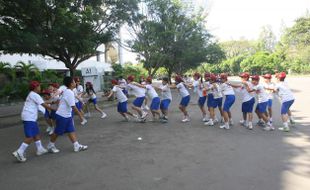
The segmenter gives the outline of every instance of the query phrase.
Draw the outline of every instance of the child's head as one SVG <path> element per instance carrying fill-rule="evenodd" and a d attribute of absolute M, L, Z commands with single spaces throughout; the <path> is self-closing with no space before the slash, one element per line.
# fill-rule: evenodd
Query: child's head
<path fill-rule="evenodd" d="M 63 84 L 68 88 L 72 89 L 76 87 L 76 84 L 73 78 L 68 76 L 66 76 L 63 81 Z"/>
<path fill-rule="evenodd" d="M 91 82 L 86 82 L 85 86 L 86 84 L 86 88 L 90 89 L 91 87 L 92 89 L 92 85 L 93 86 Z"/>
<path fill-rule="evenodd" d="M 53 92 L 57 89 L 55 89 L 53 83 L 49 83 L 48 85 L 48 89 L 47 90 L 51 91 L 49 92 Z"/>
<path fill-rule="evenodd" d="M 195 72 L 193 76 L 194 80 L 199 80 L 201 76 L 200 74 L 196 72 L 196 74 Z"/>
<path fill-rule="evenodd" d="M 146 78 L 146 83 L 148 84 L 152 84 L 152 77 L 150 76 Z"/>
<path fill-rule="evenodd" d="M 256 86 L 257 84 L 258 86 L 260 78 L 259 75 L 253 75 L 252 77 L 251 75 L 251 80 L 252 84 Z"/>
<path fill-rule="evenodd" d="M 127 77 L 127 81 L 129 82 L 133 82 L 135 78 L 133 75 L 131 75 Z"/>
<path fill-rule="evenodd" d="M 74 82 L 75 80 L 76 85 L 80 85 L 81 82 L 79 77 L 74 77 Z"/>
<path fill-rule="evenodd" d="M 264 78 L 266 83 L 272 82 L 271 81 L 272 75 L 270 74 L 266 74 L 262 76 L 264 77 L 262 78 Z"/>
<path fill-rule="evenodd" d="M 168 77 L 163 77 L 162 82 L 163 85 L 165 85 L 169 83 L 169 81 Z"/>
<path fill-rule="evenodd" d="M 112 80 L 111 81 L 112 86 L 118 85 L 118 81 L 114 79 Z"/>
<path fill-rule="evenodd" d="M 221 72 L 220 77 L 221 82 L 226 82 L 228 79 L 228 75 L 226 73 L 222 73 Z"/>
<path fill-rule="evenodd" d="M 250 77 L 250 74 L 246 72 L 244 72 L 239 75 L 240 76 L 242 81 L 248 81 Z"/>
<path fill-rule="evenodd" d="M 31 81 L 29 84 L 29 90 L 32 91 L 39 93 L 41 92 L 41 90 L 40 83 L 37 81 Z"/>
<path fill-rule="evenodd" d="M 209 81 L 210 79 L 210 72 L 209 74 L 208 72 L 204 74 L 205 81 Z"/>
<path fill-rule="evenodd" d="M 53 92 L 48 89 L 43 89 L 45 90 L 42 90 L 41 94 L 43 95 L 43 99 L 45 100 L 49 100 L 51 97 L 51 93 Z"/>
<path fill-rule="evenodd" d="M 211 83 L 213 83 L 217 81 L 217 76 L 216 75 L 211 73 L 210 75 L 210 79 L 209 79 Z"/>
<path fill-rule="evenodd" d="M 286 77 L 286 73 L 285 72 L 281 72 L 276 74 L 276 79 L 277 77 L 278 81 L 284 81 Z"/>
<path fill-rule="evenodd" d="M 175 77 L 175 81 L 177 85 L 178 84 L 182 82 L 183 82 L 182 77 L 178 75 Z"/>

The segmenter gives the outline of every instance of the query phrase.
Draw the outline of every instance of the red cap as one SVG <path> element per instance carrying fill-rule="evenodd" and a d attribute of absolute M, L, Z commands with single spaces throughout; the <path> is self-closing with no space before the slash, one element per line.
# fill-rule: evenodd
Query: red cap
<path fill-rule="evenodd" d="M 74 81 L 76 82 L 79 81 L 79 77 L 74 77 Z"/>
<path fill-rule="evenodd" d="M 226 73 L 221 73 L 220 75 L 220 79 L 222 79 L 227 80 L 228 76 Z"/>
<path fill-rule="evenodd" d="M 200 74 L 196 72 L 197 73 L 194 73 L 193 77 L 201 78 L 200 77 L 202 76 Z"/>
<path fill-rule="evenodd" d="M 41 94 L 46 94 L 50 95 L 52 92 L 50 90 L 46 89 L 45 89 L 41 91 Z"/>
<path fill-rule="evenodd" d="M 272 77 L 272 75 L 270 74 L 267 74 L 263 75 L 263 78 L 267 79 L 271 79 Z"/>
<path fill-rule="evenodd" d="M 212 81 L 216 81 L 217 77 L 216 75 L 211 73 L 210 76 L 210 80 Z"/>
<path fill-rule="evenodd" d="M 175 81 L 179 83 L 182 82 L 183 82 L 182 77 L 178 75 L 175 77 Z"/>
<path fill-rule="evenodd" d="M 281 73 L 277 73 L 276 77 L 280 79 L 285 79 L 286 77 L 286 73 L 284 72 L 279 72 Z"/>
<path fill-rule="evenodd" d="M 150 83 L 152 83 L 152 77 L 150 76 L 146 78 L 146 81 Z"/>
<path fill-rule="evenodd" d="M 38 87 L 39 85 L 40 87 L 40 83 L 37 81 L 31 81 L 29 84 L 29 90 L 31 90 L 31 91 Z"/>
<path fill-rule="evenodd" d="M 244 72 L 239 75 L 241 78 L 249 78 L 250 76 L 251 75 L 247 72 Z"/>
<path fill-rule="evenodd" d="M 132 75 L 131 75 L 127 77 L 127 80 L 131 82 L 132 81 L 134 81 L 135 77 Z"/>
<path fill-rule="evenodd" d="M 111 83 L 115 85 L 119 84 L 118 83 L 118 81 L 114 79 L 110 81 L 112 82 Z"/>
<path fill-rule="evenodd" d="M 53 87 L 58 89 L 59 88 L 59 84 L 57 83 L 53 83 L 52 85 Z"/>
<path fill-rule="evenodd" d="M 204 74 L 205 79 L 206 78 L 210 78 L 210 72 L 209 74 L 208 72 Z"/>
<path fill-rule="evenodd" d="M 261 80 L 260 79 L 259 75 L 253 75 L 252 77 L 251 75 L 251 79 L 257 81 Z"/>

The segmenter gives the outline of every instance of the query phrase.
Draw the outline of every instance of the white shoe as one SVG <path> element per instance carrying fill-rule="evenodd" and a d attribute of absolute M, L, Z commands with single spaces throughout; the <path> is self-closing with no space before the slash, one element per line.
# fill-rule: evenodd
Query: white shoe
<path fill-rule="evenodd" d="M 53 127 L 49 126 L 48 126 L 46 130 L 46 133 L 49 133 L 52 129 L 53 131 Z"/>
<path fill-rule="evenodd" d="M 216 117 L 213 122 L 216 123 L 220 122 L 219 121 Z"/>
<path fill-rule="evenodd" d="M 259 126 L 265 125 L 264 124 L 264 122 L 260 120 L 255 124 Z"/>
<path fill-rule="evenodd" d="M 44 148 L 40 148 L 42 149 L 37 150 L 36 155 L 39 156 L 40 156 L 47 153 L 48 151 Z"/>
<path fill-rule="evenodd" d="M 186 117 L 183 119 L 182 120 L 183 123 L 188 122 L 190 121 L 189 117 Z"/>
<path fill-rule="evenodd" d="M 107 114 L 104 112 L 103 112 L 101 117 L 102 119 L 107 117 Z"/>
<path fill-rule="evenodd" d="M 214 126 L 214 124 L 213 120 L 210 119 L 210 120 L 204 123 L 204 125 L 210 126 Z"/>
<path fill-rule="evenodd" d="M 238 122 L 242 125 L 244 125 L 245 121 L 246 120 L 241 120 Z"/>
<path fill-rule="evenodd" d="M 87 122 L 87 121 L 84 117 L 83 120 L 81 123 L 81 125 L 85 125 Z"/>
<path fill-rule="evenodd" d="M 226 125 L 222 125 L 221 124 L 220 129 L 225 129 L 226 127 Z"/>
<path fill-rule="evenodd" d="M 288 127 L 280 127 L 278 128 L 280 131 L 289 132 L 290 130 L 290 128 Z"/>
<path fill-rule="evenodd" d="M 74 152 L 78 152 L 87 150 L 88 148 L 88 146 L 84 145 L 79 144 L 81 145 L 74 147 Z"/>
<path fill-rule="evenodd" d="M 252 124 L 247 127 L 250 131 L 251 130 L 253 129 L 253 125 Z"/>
<path fill-rule="evenodd" d="M 21 154 L 17 151 L 16 151 L 11 154 L 20 162 L 25 162 L 27 160 L 25 156 L 22 154 Z"/>
<path fill-rule="evenodd" d="M 51 147 L 46 147 L 48 148 L 48 152 L 53 153 L 58 153 L 61 151 L 54 146 L 49 146 Z"/>
<path fill-rule="evenodd" d="M 148 114 L 148 112 L 143 112 L 141 118 L 141 119 L 145 119 L 145 118 Z"/>
<path fill-rule="evenodd" d="M 51 127 L 50 132 L 49 130 L 48 135 L 52 135 L 54 132 L 54 127 Z"/>
<path fill-rule="evenodd" d="M 270 131 L 272 129 L 268 126 L 267 126 L 263 128 L 265 131 Z"/>
<path fill-rule="evenodd" d="M 144 108 L 144 109 L 148 111 L 150 110 L 150 109 L 146 104 Z"/>
<path fill-rule="evenodd" d="M 210 120 L 206 117 L 205 117 L 201 120 L 204 122 L 206 122 Z"/>

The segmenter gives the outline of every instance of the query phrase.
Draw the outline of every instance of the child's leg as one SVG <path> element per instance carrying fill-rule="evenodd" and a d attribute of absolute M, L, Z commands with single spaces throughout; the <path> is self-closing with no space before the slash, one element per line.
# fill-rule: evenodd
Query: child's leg
<path fill-rule="evenodd" d="M 199 107 L 202 113 L 203 118 L 207 117 L 206 116 L 206 111 L 204 105 L 199 105 Z"/>
<path fill-rule="evenodd" d="M 94 104 L 95 110 L 96 110 L 102 114 L 104 113 L 103 110 L 100 109 L 97 104 Z"/>
<path fill-rule="evenodd" d="M 142 116 L 142 109 L 133 105 L 132 108 L 134 110 L 141 116 Z"/>

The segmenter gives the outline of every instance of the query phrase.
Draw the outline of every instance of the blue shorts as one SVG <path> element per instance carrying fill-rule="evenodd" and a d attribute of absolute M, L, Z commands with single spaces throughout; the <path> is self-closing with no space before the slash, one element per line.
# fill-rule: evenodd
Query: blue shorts
<path fill-rule="evenodd" d="M 93 103 L 95 106 L 97 103 L 97 98 L 93 98 L 95 99 L 89 99 L 89 102 Z"/>
<path fill-rule="evenodd" d="M 181 103 L 180 101 L 180 105 L 185 107 L 188 106 L 188 105 L 190 101 L 190 95 L 187 96 L 182 98 Z"/>
<path fill-rule="evenodd" d="M 214 98 L 213 94 L 208 94 L 207 103 L 207 107 L 212 107 L 214 99 Z"/>
<path fill-rule="evenodd" d="M 127 101 L 123 102 L 119 102 L 117 107 L 117 111 L 121 113 L 127 113 L 128 112 L 127 105 Z"/>
<path fill-rule="evenodd" d="M 246 102 L 243 102 L 242 105 L 242 112 L 245 113 L 251 113 L 253 112 L 253 108 L 255 103 L 255 98 L 253 97 L 252 99 Z"/>
<path fill-rule="evenodd" d="M 226 95 L 225 101 L 224 104 L 223 111 L 228 112 L 229 112 L 232 105 L 234 104 L 235 100 L 235 95 Z"/>
<path fill-rule="evenodd" d="M 54 132 L 55 134 L 59 135 L 63 135 L 65 133 L 70 133 L 75 131 L 75 130 L 72 117 L 66 118 L 63 117 L 57 114 L 56 115 L 56 126 Z"/>
<path fill-rule="evenodd" d="M 50 116 L 50 112 L 46 109 L 45 108 L 44 118 L 48 119 L 52 118 Z"/>
<path fill-rule="evenodd" d="M 39 129 L 37 122 L 31 121 L 23 121 L 24 127 L 24 133 L 27 138 L 32 138 L 38 135 L 39 135 L 40 132 Z"/>
<path fill-rule="evenodd" d="M 206 101 L 207 97 L 205 96 L 201 97 L 199 97 L 198 101 L 198 105 L 201 107 L 203 107 Z"/>
<path fill-rule="evenodd" d="M 159 110 L 160 106 L 160 98 L 158 97 L 154 97 L 156 98 L 153 98 L 150 106 L 150 110 Z"/>
<path fill-rule="evenodd" d="M 145 99 L 145 97 L 138 97 L 133 101 L 133 105 L 137 107 L 141 107 Z"/>
<path fill-rule="evenodd" d="M 290 100 L 292 101 L 283 102 L 281 106 L 281 115 L 287 114 L 290 108 L 294 102 L 294 100 Z"/>
<path fill-rule="evenodd" d="M 210 107 L 214 108 L 221 107 L 222 107 L 222 104 L 223 98 L 217 98 L 213 99 L 213 102 L 212 102 Z"/>
<path fill-rule="evenodd" d="M 170 106 L 171 100 L 169 99 L 165 99 L 161 101 L 160 105 L 160 109 L 163 110 L 168 110 L 169 104 Z"/>
<path fill-rule="evenodd" d="M 81 111 L 83 107 L 83 103 L 79 101 L 80 102 L 78 102 L 75 104 L 78 110 Z"/>
<path fill-rule="evenodd" d="M 268 101 L 260 103 L 258 103 L 256 107 L 256 110 L 261 113 L 263 113 L 267 112 Z"/>
<path fill-rule="evenodd" d="M 268 108 L 271 108 L 272 106 L 273 100 L 272 99 L 268 99 Z"/>

